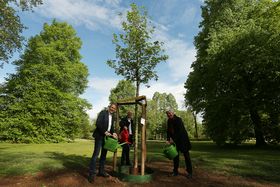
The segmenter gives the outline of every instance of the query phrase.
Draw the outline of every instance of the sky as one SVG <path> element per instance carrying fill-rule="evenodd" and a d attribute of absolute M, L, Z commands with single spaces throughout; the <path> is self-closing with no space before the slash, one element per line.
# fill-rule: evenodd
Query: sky
<path fill-rule="evenodd" d="M 33 12 L 18 12 L 22 23 L 28 28 L 24 30 L 23 35 L 27 39 L 40 33 L 44 23 L 51 23 L 53 19 L 65 22 L 73 26 L 77 33 L 77 36 L 81 38 L 83 45 L 80 52 L 83 57 L 81 61 L 87 65 L 89 72 L 88 82 L 88 87 L 80 97 L 85 99 L 92 104 L 92 109 L 88 111 L 90 118 L 95 118 L 98 112 L 109 104 L 109 99 L 110 90 L 116 87 L 118 81 L 124 78 L 115 74 L 114 70 L 107 65 L 106 61 L 110 59 L 116 59 L 115 46 L 112 42 L 113 33 L 117 34 L 122 32 L 121 22 L 124 19 L 117 15 L 130 10 L 130 4 L 134 3 L 139 6 L 144 6 L 148 12 L 149 18 L 155 29 L 152 39 L 164 42 L 163 48 L 169 59 L 165 62 L 161 62 L 155 69 L 159 77 L 158 81 L 151 80 L 149 83 L 149 88 L 142 84 L 140 90 L 140 95 L 145 95 L 150 100 L 156 91 L 160 93 L 170 93 L 174 95 L 180 109 L 184 109 L 184 93 L 186 92 L 184 84 L 191 69 L 191 63 L 195 61 L 196 51 L 193 43 L 195 37 L 199 31 L 199 24 L 201 20 L 201 7 L 203 4 L 203 0 L 44 0 L 42 5 L 33 9 Z M 4 82 L 9 73 L 15 73 L 15 66 L 10 63 L 0 69 L 0 83 Z M 11 61 L 15 60 L 19 58 L 19 54 L 15 54 Z"/>

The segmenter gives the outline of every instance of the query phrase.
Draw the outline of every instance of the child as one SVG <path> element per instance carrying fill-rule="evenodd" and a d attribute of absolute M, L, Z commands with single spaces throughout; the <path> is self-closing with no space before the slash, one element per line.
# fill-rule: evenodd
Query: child
<path fill-rule="evenodd" d="M 126 163 L 126 165 L 131 165 L 130 163 L 129 154 L 130 150 L 130 146 L 131 142 L 129 142 L 129 132 L 127 126 L 124 126 L 124 127 L 120 134 L 120 142 L 122 143 L 126 142 L 126 144 L 122 145 L 122 152 L 121 161 L 121 165 L 125 165 L 125 161 Z"/>

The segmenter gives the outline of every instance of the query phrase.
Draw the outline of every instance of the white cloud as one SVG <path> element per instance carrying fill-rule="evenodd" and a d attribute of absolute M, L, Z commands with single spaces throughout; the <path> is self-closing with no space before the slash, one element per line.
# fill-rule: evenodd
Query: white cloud
<path fill-rule="evenodd" d="M 119 6 L 120 0 L 93 1 L 79 0 L 80 1 L 72 0 L 46 0 L 43 5 L 38 7 L 36 10 L 36 12 L 47 18 L 55 18 L 63 20 L 76 25 L 83 25 L 89 29 L 94 30 L 102 30 L 105 28 L 121 28 L 121 20 L 117 13 L 125 11 Z"/>
<path fill-rule="evenodd" d="M 92 103 L 94 104 L 93 108 L 87 111 L 88 116 L 89 114 L 90 119 L 93 119 L 97 117 L 97 115 L 103 108 L 108 106 L 109 104 L 109 103 L 108 99 L 109 95 L 105 95 Z"/>
<path fill-rule="evenodd" d="M 110 92 L 110 90 L 116 86 L 119 80 L 120 79 L 112 78 L 106 78 L 98 77 L 94 77 L 89 79 L 89 84 L 88 82 L 89 89 L 93 89 L 97 92 L 106 94 Z"/>
<path fill-rule="evenodd" d="M 183 13 L 180 17 L 180 19 L 177 24 L 179 23 L 180 24 L 185 24 L 192 23 L 195 19 L 197 12 L 197 8 L 195 7 L 186 7 Z"/>
<path fill-rule="evenodd" d="M 156 40 L 163 41 L 165 46 L 164 45 L 167 54 L 169 55 L 169 58 L 167 62 L 169 69 L 170 67 L 171 75 L 175 81 L 184 78 L 186 78 L 190 71 L 192 62 L 195 61 L 196 51 L 193 45 L 192 45 L 188 43 L 182 39 L 173 37 L 168 34 L 168 30 L 164 30 L 159 28 L 160 29 L 156 29 L 154 36 Z"/>
<path fill-rule="evenodd" d="M 88 90 L 87 88 L 86 93 L 82 95 L 82 97 L 87 99 L 92 105 L 92 109 L 87 111 L 91 119 L 96 118 L 97 115 L 103 108 L 108 106 L 109 104 L 109 100 L 110 90 L 116 86 L 119 80 L 120 79 L 112 78 L 106 78 L 98 77 L 94 77 L 89 79 Z"/>
<path fill-rule="evenodd" d="M 152 99 L 154 93 L 157 92 L 161 93 L 165 93 L 169 94 L 170 93 L 174 96 L 179 107 L 179 109 L 183 109 L 184 107 L 184 96 L 185 92 L 184 83 L 175 84 L 163 82 L 154 82 L 153 84 L 152 82 L 149 88 L 142 86 L 140 90 L 140 94 L 143 95 L 147 95 L 145 96 L 149 99 Z"/>
<path fill-rule="evenodd" d="M 128 9 L 120 6 L 120 0 L 107 0 L 103 1 L 99 0 L 94 1 L 80 0 L 79 1 L 73 0 L 46 0 L 43 5 L 36 9 L 38 13 L 46 17 L 51 18 L 55 18 L 63 20 L 71 23 L 77 25 L 82 25 L 92 30 L 102 30 L 110 28 L 114 28 L 121 29 L 121 20 L 117 13 L 124 12 Z M 165 42 L 166 51 L 169 56 L 167 63 L 171 71 L 171 75 L 174 80 L 178 80 L 182 78 L 186 78 L 190 70 L 191 63 L 195 60 L 195 56 L 196 52 L 192 44 L 187 43 L 184 39 L 179 37 L 177 38 L 173 37 L 168 34 L 169 28 L 163 25 L 154 22 L 157 28 L 154 36 L 157 40 Z M 185 17 L 193 17 L 195 13 L 195 9 L 194 8 L 190 10 L 186 9 L 184 13 Z"/>

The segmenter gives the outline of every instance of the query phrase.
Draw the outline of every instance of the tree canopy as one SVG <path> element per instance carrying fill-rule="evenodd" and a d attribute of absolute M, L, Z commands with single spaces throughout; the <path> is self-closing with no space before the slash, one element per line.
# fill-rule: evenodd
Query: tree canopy
<path fill-rule="evenodd" d="M 216 0 L 207 0 L 202 8 L 202 21 L 200 25 L 201 29 L 200 33 L 195 37 L 195 44 L 197 51 L 197 59 L 192 65 L 193 71 L 190 73 L 185 85 L 186 91 L 186 100 L 196 112 L 202 112 L 208 135 L 219 144 L 224 144 L 227 140 L 236 144 L 253 136 L 256 138 L 256 145 L 263 145 L 267 142 L 279 142 L 279 137 L 280 127 L 279 122 L 280 100 L 280 84 L 279 41 L 280 23 L 279 19 L 280 11 L 279 2 L 268 0 L 232 0 L 228 1 Z M 275 132 L 279 132 L 277 136 Z"/>
<path fill-rule="evenodd" d="M 166 115 L 165 113 L 167 108 L 171 108 L 177 111 L 178 110 L 178 106 L 175 98 L 171 93 L 167 94 L 168 93 L 163 93 L 155 92 L 153 95 L 152 99 L 148 101 L 148 108 L 147 106 L 148 112 L 147 111 L 148 126 L 149 138 L 155 138 L 153 139 L 166 137 Z"/>
<path fill-rule="evenodd" d="M 0 3 L 0 64 L 1 66 L 10 59 L 15 51 L 19 51 L 22 47 L 22 43 L 24 39 L 24 38 L 21 34 L 24 28 L 25 28 L 22 23 L 21 24 L 20 18 L 16 13 L 15 7 L 19 7 L 21 10 L 25 11 L 32 10 L 33 7 L 42 4 L 42 0 L 19 0 L 21 1 L 13 0 L 1 0 Z"/>
<path fill-rule="evenodd" d="M 89 125 L 88 116 L 85 111 L 91 106 L 85 100 L 77 97 L 83 93 L 87 85 L 88 69 L 81 61 L 81 56 L 79 52 L 82 44 L 81 40 L 77 37 L 74 29 L 66 23 L 60 23 L 54 20 L 51 25 L 45 24 L 42 32 L 30 39 L 23 55 L 14 63 L 17 67 L 16 73 L 9 76 L 4 84 L 0 88 L 0 140 L 18 142 L 57 142 L 75 138 Z"/>
<path fill-rule="evenodd" d="M 125 80 L 120 80 L 115 88 L 111 89 L 109 99 L 111 103 L 115 103 L 119 101 L 120 100 L 124 100 L 128 98 L 133 98 L 135 95 L 136 89 L 134 85 L 133 85 L 131 81 Z M 127 106 L 123 105 L 121 106 L 120 107 L 120 115 L 121 117 L 126 116 L 128 110 L 132 111 L 132 106 Z"/>
<path fill-rule="evenodd" d="M 132 3 L 131 6 L 131 11 L 127 11 L 127 20 L 122 23 L 122 26 L 124 33 L 118 35 L 114 34 L 113 38 L 113 42 L 116 46 L 116 60 L 108 60 L 107 63 L 109 66 L 115 69 L 116 74 L 124 76 L 128 80 L 135 82 L 137 90 L 136 95 L 137 97 L 139 94 L 139 85 L 142 83 L 147 84 L 149 80 L 154 78 L 157 80 L 158 77 L 154 69 L 158 63 L 167 60 L 167 55 L 161 54 L 164 52 L 162 48 L 163 43 L 158 41 L 152 41 L 152 33 L 155 31 L 150 22 L 148 25 L 147 12 L 143 8 L 139 9 L 136 4 Z"/>

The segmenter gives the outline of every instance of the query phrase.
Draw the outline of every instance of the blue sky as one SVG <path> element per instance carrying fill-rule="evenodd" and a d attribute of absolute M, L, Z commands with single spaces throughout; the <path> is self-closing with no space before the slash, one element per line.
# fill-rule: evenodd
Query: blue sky
<path fill-rule="evenodd" d="M 156 29 L 152 39 L 163 41 L 165 52 L 169 57 L 167 61 L 159 64 L 156 69 L 159 77 L 158 82 L 150 81 L 148 88 L 143 85 L 140 89 L 140 95 L 145 95 L 150 99 L 156 91 L 163 93 L 172 93 L 175 97 L 180 109 L 183 109 L 184 93 L 185 93 L 184 84 L 190 71 L 191 64 L 195 59 L 196 51 L 193 44 L 194 37 L 199 31 L 199 23 L 201 20 L 201 6 L 204 0 L 104 0 L 43 0 L 44 4 L 34 9 L 34 12 L 29 12 L 19 13 L 21 20 L 28 28 L 24 31 L 23 35 L 28 38 L 41 32 L 44 23 L 50 23 L 54 18 L 60 21 L 65 21 L 73 26 L 83 43 L 82 48 L 80 52 L 83 57 L 82 60 L 88 67 L 90 74 L 88 78 L 89 82 L 87 90 L 81 97 L 85 98 L 92 104 L 92 108 L 88 113 L 93 119 L 101 109 L 109 104 L 108 97 L 110 93 L 110 89 L 114 88 L 123 77 L 116 75 L 113 70 L 105 63 L 109 59 L 115 59 L 115 47 L 112 43 L 112 38 L 113 32 L 117 34 L 121 32 L 121 19 L 118 15 L 119 12 L 125 13 L 130 7 L 130 3 L 135 3 L 139 6 L 143 6 L 147 9 L 149 17 Z M 0 82 L 4 82 L 4 78 L 8 73 L 14 73 L 14 66 L 10 64 L 5 64 L 3 69 L 0 69 Z M 18 54 L 14 55 L 13 59 L 18 59 Z"/>

